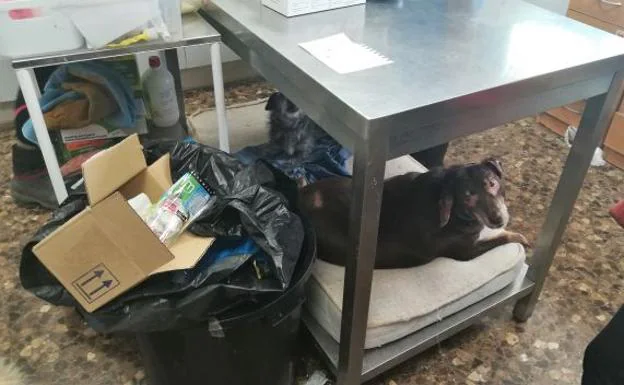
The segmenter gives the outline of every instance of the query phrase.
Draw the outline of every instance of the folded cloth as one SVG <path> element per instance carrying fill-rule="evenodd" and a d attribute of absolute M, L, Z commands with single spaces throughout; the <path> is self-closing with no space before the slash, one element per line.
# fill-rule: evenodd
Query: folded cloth
<path fill-rule="evenodd" d="M 83 95 L 83 99 L 67 100 L 55 106 L 48 112 L 44 113 L 44 117 L 48 130 L 63 129 L 77 129 L 99 121 L 118 111 L 118 107 L 115 101 L 105 89 L 97 84 L 93 83 L 78 81 L 80 82 L 66 82 L 62 84 L 62 88 L 67 91 L 75 91 Z"/>
<path fill-rule="evenodd" d="M 64 89 L 63 84 L 74 82 L 86 82 L 95 84 L 101 87 L 114 101 L 117 111 L 106 118 L 115 126 L 131 128 L 135 126 L 137 108 L 131 87 L 121 74 L 102 63 L 94 61 L 74 63 L 61 66 L 54 71 L 44 87 L 40 102 L 41 108 L 44 114 L 50 111 L 57 106 L 65 102 L 85 99 L 84 94 L 74 89 Z M 22 132 L 25 138 L 31 142 L 37 144 L 31 119 L 22 125 Z"/>
<path fill-rule="evenodd" d="M 240 161 L 246 164 L 251 164 L 260 159 L 267 161 L 274 167 L 280 170 L 290 178 L 306 184 L 314 183 L 315 181 L 330 177 L 341 176 L 350 176 L 350 172 L 345 167 L 347 160 L 351 157 L 351 153 L 328 135 L 317 139 L 313 150 L 306 157 L 296 156 L 294 157 L 287 154 L 283 151 L 270 143 L 246 147 L 234 154 Z"/>
<path fill-rule="evenodd" d="M 87 161 L 87 160 L 101 151 L 101 149 L 97 149 L 84 153 L 80 154 L 74 157 L 61 166 L 61 172 L 64 177 L 75 175 L 81 172 L 81 167 L 83 163 Z"/>

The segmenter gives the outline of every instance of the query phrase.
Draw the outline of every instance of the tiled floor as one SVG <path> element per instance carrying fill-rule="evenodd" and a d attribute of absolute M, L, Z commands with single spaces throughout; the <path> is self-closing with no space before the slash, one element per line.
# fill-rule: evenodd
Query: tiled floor
<path fill-rule="evenodd" d="M 547 282 L 542 298 L 533 317 L 526 324 L 518 324 L 511 320 L 511 309 L 505 309 L 393 370 L 371 383 L 376 384 L 509 384 L 520 385 L 579 384 L 582 352 L 590 340 L 624 301 L 623 289 L 624 259 L 624 231 L 609 218 L 607 210 L 614 201 L 623 197 L 624 172 L 608 166 L 591 170 Z M 3 226 L 0 239 L 0 356 L 16 364 L 29 376 L 30 384 L 62 384 L 123 385 L 147 383 L 133 339 L 122 336 L 101 336 L 89 330 L 72 310 L 52 307 L 35 298 L 20 287 L 18 269 L 21 248 L 37 228 L 47 220 L 49 213 L 42 210 L 20 208 L 14 205 L 9 195 L 8 185 L 11 175 L 12 132 L 1 132 L 0 138 L 0 222 Z M 473 161 L 489 156 L 495 156 L 502 160 L 506 174 L 507 192 L 512 218 L 512 229 L 522 232 L 534 241 L 559 174 L 567 149 L 558 137 L 528 119 L 454 142 L 447 159 L 449 163 Z M 232 101 L 266 95 L 266 88 L 238 87 L 229 93 Z M 193 110 L 210 102 L 210 98 L 195 91 L 187 101 Z M 310 368 L 318 366 L 316 353 L 308 353 L 301 360 Z"/>

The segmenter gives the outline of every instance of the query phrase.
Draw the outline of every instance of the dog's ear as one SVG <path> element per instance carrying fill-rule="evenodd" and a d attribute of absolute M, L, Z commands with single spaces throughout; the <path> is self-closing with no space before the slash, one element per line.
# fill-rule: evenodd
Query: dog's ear
<path fill-rule="evenodd" d="M 490 169 L 500 178 L 502 178 L 503 174 L 503 169 L 501 163 L 497 159 L 491 158 L 486 158 L 482 163 L 482 164 Z"/>
<path fill-rule="evenodd" d="M 440 223 L 440 228 L 442 228 L 448 224 L 450 217 L 453 204 L 453 198 L 452 194 L 447 193 L 443 192 L 439 201 Z"/>
<path fill-rule="evenodd" d="M 450 171 L 452 169 L 433 168 L 435 169 L 430 170 L 430 174 L 439 181 L 439 196 L 438 200 L 439 220 L 439 227 L 442 228 L 448 224 L 454 203 L 454 172 Z"/>
<path fill-rule="evenodd" d="M 269 98 L 265 106 L 265 110 L 267 111 L 271 111 L 275 110 L 279 101 L 280 97 L 283 95 L 279 92 L 274 92 Z"/>

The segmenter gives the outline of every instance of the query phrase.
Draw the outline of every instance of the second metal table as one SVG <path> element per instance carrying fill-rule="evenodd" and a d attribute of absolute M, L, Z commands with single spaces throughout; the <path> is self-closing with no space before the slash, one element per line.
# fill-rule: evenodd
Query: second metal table
<path fill-rule="evenodd" d="M 512 300 L 518 300 L 514 313 L 517 320 L 526 320 L 532 313 L 595 149 L 602 139 L 622 90 L 622 70 L 624 66 L 624 41 L 617 37 L 517 0 L 447 1 L 407 0 L 370 0 L 364 5 L 307 15 L 288 19 L 262 6 L 258 0 L 215 0 L 201 12 L 222 35 L 223 41 L 298 105 L 331 135 L 354 151 L 354 196 L 350 219 L 351 254 L 346 266 L 340 346 L 309 318 L 306 323 L 337 374 L 339 385 L 353 385 L 371 378 L 471 324 L 486 312 Z M 571 149 L 532 257 L 529 272 L 508 288 L 409 336 L 380 348 L 367 351 L 363 349 L 366 330 L 385 164 L 386 160 L 424 149 L 558 106 L 589 97 L 575 141 Z M 344 75 L 336 73 L 302 49 L 299 44 L 338 33 L 344 33 L 393 60 L 393 64 Z"/>
<path fill-rule="evenodd" d="M 54 149 L 52 145 L 39 103 L 40 93 L 34 73 L 33 68 L 121 56 L 139 53 L 164 50 L 167 66 L 174 77 L 180 115 L 180 126 L 186 128 L 184 103 L 177 52 L 175 48 L 207 44 L 211 44 L 211 59 L 213 78 L 213 84 L 219 131 L 219 145 L 222 150 L 229 151 L 221 57 L 220 36 L 218 32 L 195 13 L 182 16 L 183 36 L 182 40 L 172 41 L 157 40 L 133 45 L 121 48 L 107 48 L 95 49 L 83 48 L 51 54 L 38 55 L 13 59 L 12 63 L 30 115 L 39 146 L 41 150 L 57 201 L 61 203 L 67 196 L 67 192 Z"/>

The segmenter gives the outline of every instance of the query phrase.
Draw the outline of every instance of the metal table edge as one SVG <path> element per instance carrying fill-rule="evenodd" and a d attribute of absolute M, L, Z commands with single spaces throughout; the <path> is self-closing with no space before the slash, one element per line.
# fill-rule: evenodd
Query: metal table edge
<path fill-rule="evenodd" d="M 221 42 L 221 34 L 197 12 L 196 18 L 203 21 L 210 29 L 214 29 L 216 33 L 196 36 L 192 36 L 176 41 L 165 41 L 161 40 L 149 42 L 140 43 L 120 48 L 108 48 L 92 49 L 80 48 L 75 50 L 56 53 L 29 56 L 10 59 L 13 69 L 22 69 L 65 64 L 67 63 L 109 58 L 141 53 L 188 47 Z"/>
<path fill-rule="evenodd" d="M 542 74 L 513 83 L 506 84 L 463 95 L 459 95 L 453 98 L 436 102 L 416 108 L 381 117 L 374 117 L 370 119 L 372 130 L 382 126 L 392 126 L 396 124 L 397 117 L 408 114 L 418 114 L 427 109 L 439 109 L 440 111 L 437 115 L 443 116 L 446 111 L 460 105 L 465 104 L 465 99 L 483 98 L 492 99 L 497 97 L 495 105 L 504 102 L 513 102 L 519 99 L 573 86 L 578 84 L 607 76 L 613 76 L 624 67 L 624 53 L 608 57 L 595 61 Z M 596 92 L 588 91 L 584 98 L 588 98 L 604 92 Z M 503 93 L 507 93 L 511 95 L 503 99 L 497 98 Z M 569 103 L 579 100 L 575 97 L 569 97 Z M 422 125 L 428 125 L 433 122 L 418 122 Z M 546 83 L 549 85 L 543 86 L 539 83 Z M 488 108 L 493 104 L 488 102 Z"/>

